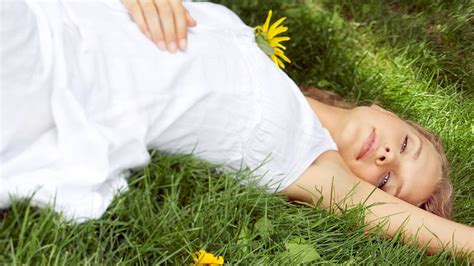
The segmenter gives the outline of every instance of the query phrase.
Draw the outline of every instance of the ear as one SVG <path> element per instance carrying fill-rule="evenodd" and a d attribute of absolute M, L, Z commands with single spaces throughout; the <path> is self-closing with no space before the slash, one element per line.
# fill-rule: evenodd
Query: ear
<path fill-rule="evenodd" d="M 376 104 L 373 104 L 369 107 L 372 108 L 378 111 L 391 115 L 398 118 L 398 116 L 394 113 L 385 109 L 382 107 Z"/>

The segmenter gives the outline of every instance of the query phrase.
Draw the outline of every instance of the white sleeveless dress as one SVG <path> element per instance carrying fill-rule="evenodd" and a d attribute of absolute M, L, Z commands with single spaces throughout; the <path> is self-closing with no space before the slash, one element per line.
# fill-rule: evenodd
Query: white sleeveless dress
<path fill-rule="evenodd" d="M 185 3 L 188 10 L 197 21 L 197 26 L 189 30 L 189 44 L 186 51 L 173 54 L 162 52 L 140 32 L 119 0 L 109 1 L 24 1 L 6 0 L 0 6 L 1 22 L 1 69 L 0 208 L 9 207 L 12 198 L 32 197 L 32 204 L 38 206 L 48 205 L 77 221 L 101 217 L 117 191 L 126 189 L 129 170 L 142 167 L 149 162 L 149 149 L 155 149 L 172 153 L 190 153 L 230 170 L 245 168 L 255 169 L 256 182 L 273 192 L 282 190 L 296 180 L 315 159 L 325 151 L 337 149 L 327 130 L 324 129 L 293 81 L 270 60 L 255 44 L 252 29 L 244 24 L 237 16 L 225 7 L 208 3 Z"/>

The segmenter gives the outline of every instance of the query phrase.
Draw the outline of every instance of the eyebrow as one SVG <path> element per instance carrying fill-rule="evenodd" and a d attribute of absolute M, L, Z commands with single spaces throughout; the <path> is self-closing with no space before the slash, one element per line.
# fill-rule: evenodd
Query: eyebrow
<path fill-rule="evenodd" d="M 418 136 L 420 145 L 419 145 L 418 149 L 415 153 L 413 157 L 413 160 L 417 160 L 419 157 L 421 153 L 423 145 L 423 142 L 420 136 Z"/>

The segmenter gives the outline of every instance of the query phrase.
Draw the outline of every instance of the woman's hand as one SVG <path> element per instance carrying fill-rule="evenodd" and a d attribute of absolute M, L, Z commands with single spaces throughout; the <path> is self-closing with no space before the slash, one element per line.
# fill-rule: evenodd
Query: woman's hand
<path fill-rule="evenodd" d="M 187 44 L 187 28 L 195 26 L 196 22 L 189 14 L 180 0 L 122 0 L 123 3 L 129 11 L 131 16 L 142 32 L 146 35 L 162 50 L 167 50 L 173 53 L 179 48 L 185 51 Z"/>

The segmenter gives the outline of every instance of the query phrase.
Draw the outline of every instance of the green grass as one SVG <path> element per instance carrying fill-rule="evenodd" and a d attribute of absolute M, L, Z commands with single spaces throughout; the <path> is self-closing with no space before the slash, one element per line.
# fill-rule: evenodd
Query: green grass
<path fill-rule="evenodd" d="M 102 219 L 77 225 L 64 222 L 58 214 L 46 209 L 39 210 L 29 207 L 27 202 L 17 202 L 0 217 L 0 263 L 28 264 L 188 264 L 192 261 L 191 254 L 201 248 L 225 257 L 226 262 L 234 264 L 293 264 L 302 260 L 287 250 L 288 244 L 302 238 L 307 241 L 305 246 L 321 256 L 312 263 L 363 264 L 469 264 L 467 260 L 452 257 L 445 253 L 429 257 L 421 249 L 392 240 L 381 239 L 377 234 L 365 235 L 359 210 L 349 210 L 338 216 L 312 206 L 294 205 L 276 195 L 270 195 L 254 187 L 243 187 L 233 178 L 243 178 L 250 173 L 221 173 L 212 166 L 188 156 L 172 156 L 156 153 L 151 164 L 130 179 L 130 190 L 117 198 Z M 443 138 L 452 167 L 451 177 L 455 186 L 455 220 L 474 226 L 474 181 L 473 177 L 474 115 L 473 89 L 474 85 L 474 5 L 472 1 L 356 1 L 290 1 L 220 0 L 234 11 L 249 25 L 259 24 L 264 20 L 268 9 L 273 9 L 275 17 L 286 16 L 292 39 L 288 44 L 288 54 L 294 63 L 288 66 L 287 73 L 299 83 L 318 86 L 335 91 L 355 101 L 363 103 L 376 101 L 405 117 L 416 120 Z"/>

